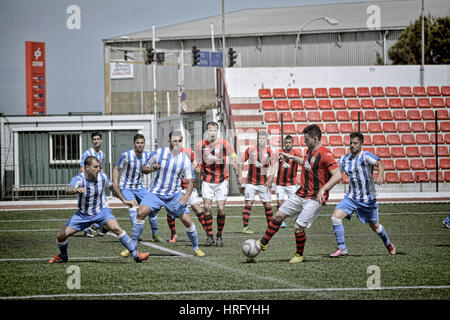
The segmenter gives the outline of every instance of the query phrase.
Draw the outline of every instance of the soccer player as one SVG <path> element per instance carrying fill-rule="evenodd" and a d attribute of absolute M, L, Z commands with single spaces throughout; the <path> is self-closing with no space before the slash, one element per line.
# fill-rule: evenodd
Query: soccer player
<path fill-rule="evenodd" d="M 227 157 L 231 157 L 234 170 L 238 172 L 237 156 L 231 145 L 225 140 L 218 137 L 219 124 L 215 122 L 209 122 L 206 126 L 208 137 L 197 144 L 196 151 L 196 161 L 199 165 L 195 171 L 201 172 L 202 188 L 202 195 L 204 203 L 205 217 L 205 224 L 207 228 L 207 237 L 205 246 L 212 246 L 215 242 L 217 247 L 223 247 L 223 241 L 222 234 L 225 223 L 225 206 L 228 193 L 228 179 L 229 175 L 226 169 L 227 161 Z M 217 232 L 215 241 L 213 235 L 213 218 L 211 210 L 213 198 L 217 200 Z"/>
<path fill-rule="evenodd" d="M 446 228 L 450 228 L 450 213 L 443 221 L 443 226 Z"/>
<path fill-rule="evenodd" d="M 126 205 L 132 207 L 134 203 L 125 199 L 118 188 L 109 179 L 101 170 L 100 163 L 96 157 L 92 156 L 88 156 L 84 162 L 84 171 L 73 178 L 69 184 L 67 194 L 78 194 L 78 209 L 57 234 L 57 243 L 60 253 L 48 262 L 51 263 L 68 262 L 68 238 L 77 232 L 82 230 L 94 223 L 98 223 L 101 229 L 110 231 L 114 233 L 122 244 L 131 252 L 133 257 L 136 262 L 141 262 L 148 259 L 149 253 L 140 253 L 135 250 L 133 243 L 127 234 L 121 227 L 108 206 L 104 190 L 107 188 Z"/>
<path fill-rule="evenodd" d="M 257 146 L 248 147 L 243 155 L 239 165 L 238 182 L 241 186 L 244 182 L 242 174 L 244 163 L 248 161 L 249 166 L 244 194 L 245 204 L 242 214 L 243 222 L 243 228 L 242 233 L 247 234 L 254 234 L 253 230 L 250 229 L 249 224 L 250 215 L 256 194 L 259 195 L 265 211 L 267 224 L 269 223 L 273 216 L 271 200 L 271 190 L 273 177 L 268 175 L 272 172 L 271 165 L 273 158 L 273 151 L 266 145 L 268 136 L 266 131 L 259 131 L 257 135 Z"/>
<path fill-rule="evenodd" d="M 103 163 L 105 156 L 104 152 L 101 150 L 102 140 L 102 134 L 99 132 L 93 132 L 91 135 L 92 147 L 84 152 L 81 157 L 80 168 L 80 172 L 84 172 L 84 165 L 85 159 L 89 156 L 95 156 L 98 160 L 100 164 L 101 171 L 103 172 Z M 82 233 L 87 237 L 94 237 L 91 227 L 99 236 L 105 235 L 101 231 L 98 224 L 94 224 L 90 227 L 87 227 Z"/>
<path fill-rule="evenodd" d="M 286 199 L 294 195 L 298 188 L 296 184 L 296 181 L 298 166 L 302 164 L 302 156 L 301 151 L 297 149 L 293 149 L 293 138 L 290 134 L 284 137 L 284 148 L 278 155 L 278 161 L 275 162 L 274 169 L 276 173 L 276 187 L 277 209 L 278 211 L 279 209 Z M 287 226 L 284 220 L 281 225 L 281 229 Z"/>
<path fill-rule="evenodd" d="M 133 149 L 126 151 L 121 155 L 113 169 L 113 183 L 119 187 L 125 199 L 136 202 L 134 203 L 139 205 L 147 193 L 147 189 L 143 186 L 143 178 L 141 168 L 145 162 L 149 160 L 149 153 L 144 151 L 145 143 L 145 137 L 141 134 L 136 134 L 133 139 L 134 147 Z M 148 218 L 152 229 L 153 238 L 152 241 L 157 242 L 163 242 L 162 238 L 158 235 L 158 221 L 156 216 L 153 216 Z M 134 206 L 129 208 L 130 221 L 133 223 L 137 214 L 136 206 Z M 127 250 L 122 250 L 121 255 L 125 257 L 131 253 Z M 120 170 L 122 170 L 122 174 L 120 176 Z"/>
<path fill-rule="evenodd" d="M 188 201 L 188 205 L 192 208 L 206 233 L 207 231 L 204 219 L 205 218 L 203 210 L 200 204 L 201 204 L 200 198 L 199 198 L 197 189 L 194 187 L 190 197 Z M 169 240 L 170 243 L 175 243 L 177 239 L 176 229 L 175 224 L 175 219 L 171 215 L 167 214 L 167 220 L 169 227 L 171 231 L 171 236 Z M 197 165 L 195 161 L 195 155 L 192 149 L 186 148 L 181 147 L 181 152 L 186 154 L 187 157 L 191 160 L 193 168 L 196 169 Z M 182 179 L 181 192 L 185 193 L 187 188 L 187 183 L 186 179 Z M 169 135 L 169 139 L 171 139 L 171 132 Z M 182 144 L 183 137 L 180 137 Z"/>
<path fill-rule="evenodd" d="M 321 211 L 322 207 L 328 199 L 329 191 L 341 180 L 341 173 L 337 164 L 329 149 L 321 145 L 321 137 L 322 133 L 319 126 L 313 124 L 304 128 L 303 133 L 307 147 L 307 151 L 303 160 L 300 186 L 296 193 L 285 201 L 269 224 L 264 235 L 258 242 L 259 246 L 261 250 L 266 250 L 269 242 L 274 235 L 280 228 L 282 222 L 289 216 L 295 220 L 294 226 L 296 246 L 296 253 L 289 263 L 298 263 L 304 261 L 303 255 L 306 239 L 305 228 L 310 228 L 313 223 L 317 218 Z"/>
<path fill-rule="evenodd" d="M 145 218 L 148 215 L 155 215 L 163 206 L 173 218 L 180 218 L 185 227 L 186 232 L 196 256 L 204 256 L 204 252 L 198 247 L 198 238 L 196 228 L 189 215 L 190 212 L 187 204 L 192 192 L 194 186 L 193 182 L 194 174 L 191 161 L 181 150 L 182 133 L 177 130 L 170 133 L 169 148 L 161 148 L 151 153 L 149 159 L 144 165 L 142 169 L 144 173 L 156 172 L 153 176 L 151 185 L 139 208 L 138 213 L 133 224 L 132 235 L 133 241 L 137 244 L 139 238 L 143 231 Z M 181 193 L 181 181 L 183 177 L 188 181 L 186 193 Z"/>
<path fill-rule="evenodd" d="M 389 239 L 385 229 L 379 222 L 377 201 L 376 196 L 375 183 L 380 184 L 384 183 L 384 167 L 380 159 L 375 155 L 367 151 L 363 151 L 364 136 L 358 132 L 354 132 L 350 134 L 350 153 L 342 156 L 339 162 L 339 168 L 341 172 L 346 173 L 349 179 L 349 190 L 344 197 L 336 207 L 331 218 L 334 233 L 338 244 L 338 249 L 329 257 L 336 257 L 349 255 L 345 243 L 345 232 L 341 219 L 346 218 L 350 219 L 354 211 L 359 219 L 364 224 L 368 223 L 371 228 L 381 239 L 391 255 L 396 255 L 396 249 Z M 378 168 L 378 176 L 374 182 L 373 173 L 374 167 Z"/>

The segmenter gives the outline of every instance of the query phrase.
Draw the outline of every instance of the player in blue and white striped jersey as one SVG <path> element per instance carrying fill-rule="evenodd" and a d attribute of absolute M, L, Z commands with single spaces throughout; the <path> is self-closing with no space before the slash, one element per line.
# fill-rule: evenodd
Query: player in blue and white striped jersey
<path fill-rule="evenodd" d="M 147 193 L 147 189 L 143 186 L 143 177 L 141 169 L 144 164 L 149 160 L 149 153 L 144 151 L 145 143 L 145 137 L 141 134 L 136 134 L 133 139 L 134 148 L 123 153 L 118 160 L 113 170 L 113 183 L 118 186 L 119 186 L 122 193 L 127 200 L 133 201 L 139 205 Z M 158 221 L 156 216 L 152 216 L 148 218 L 152 229 L 153 239 L 154 242 L 161 242 L 163 241 L 158 234 Z M 129 210 L 131 224 L 133 223 L 137 214 L 136 206 Z M 125 250 L 121 252 L 121 256 L 128 256 L 130 253 Z M 119 181 L 119 172 L 121 169 L 122 173 Z"/>
<path fill-rule="evenodd" d="M 94 223 L 97 223 L 101 229 L 113 232 L 117 237 L 124 247 L 130 250 L 136 262 L 141 262 L 149 257 L 149 253 L 140 253 L 136 251 L 134 244 L 127 234 L 120 226 L 107 204 L 106 197 L 104 192 L 106 188 L 110 188 L 113 194 L 121 200 L 125 204 L 130 207 L 134 206 L 134 203 L 125 199 L 118 188 L 109 179 L 101 170 L 100 164 L 97 158 L 93 156 L 89 156 L 85 159 L 84 166 L 84 172 L 80 173 L 76 176 L 72 178 L 67 190 L 67 194 L 78 194 L 78 199 L 77 210 L 74 214 L 66 223 L 57 234 L 57 243 L 60 253 L 50 260 L 49 263 L 68 262 L 68 238 L 75 233 L 84 229 Z"/>
<path fill-rule="evenodd" d="M 152 179 L 151 185 L 147 194 L 141 203 L 135 222 L 133 223 L 132 236 L 133 241 L 137 244 L 138 240 L 144 229 L 144 221 L 146 216 L 152 214 L 157 214 L 163 206 L 169 215 L 174 218 L 180 218 L 185 227 L 186 232 L 192 244 L 194 255 L 199 256 L 204 256 L 203 252 L 198 245 L 198 237 L 195 225 L 192 221 L 189 214 L 188 201 L 194 187 L 194 173 L 191 161 L 181 150 L 182 136 L 181 132 L 177 130 L 169 134 L 169 148 L 161 148 L 151 153 L 149 160 L 142 169 L 143 173 L 154 173 Z M 186 193 L 181 193 L 181 182 L 183 178 L 188 182 Z"/>
<path fill-rule="evenodd" d="M 378 211 L 377 196 L 375 188 L 375 183 L 380 184 L 384 183 L 384 166 L 378 157 L 367 151 L 363 151 L 364 136 L 358 132 L 354 132 L 350 134 L 350 153 L 342 156 L 339 162 L 339 167 L 342 173 L 346 173 L 349 179 L 349 190 L 344 197 L 336 207 L 331 218 L 334 232 L 338 246 L 338 250 L 330 255 L 332 257 L 337 257 L 349 254 L 345 242 L 345 232 L 341 219 L 346 218 L 350 219 L 354 211 L 362 223 L 369 223 L 370 227 L 381 239 L 391 255 L 396 254 L 396 249 L 389 239 L 385 229 L 379 222 Z M 374 182 L 373 173 L 374 166 L 378 169 L 378 176 Z"/>

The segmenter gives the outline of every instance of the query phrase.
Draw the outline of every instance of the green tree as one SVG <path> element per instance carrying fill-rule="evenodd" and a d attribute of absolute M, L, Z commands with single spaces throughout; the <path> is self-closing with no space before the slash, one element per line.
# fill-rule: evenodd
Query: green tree
<path fill-rule="evenodd" d="M 436 18 L 428 16 L 424 18 L 424 34 L 425 64 L 450 64 L 450 17 Z M 401 34 L 395 45 L 390 48 L 388 52 L 388 56 L 392 60 L 393 64 L 421 64 L 421 17 L 408 26 Z"/>

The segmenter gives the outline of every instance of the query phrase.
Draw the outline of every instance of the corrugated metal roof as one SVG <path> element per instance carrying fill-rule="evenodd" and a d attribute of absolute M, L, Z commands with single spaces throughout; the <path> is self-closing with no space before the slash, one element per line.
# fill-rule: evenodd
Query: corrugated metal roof
<path fill-rule="evenodd" d="M 331 17 L 339 21 L 338 26 L 332 26 L 322 20 L 313 21 L 304 28 L 302 33 L 359 31 L 368 30 L 367 21 L 374 12 L 367 9 L 371 5 L 379 6 L 381 22 L 380 29 L 403 29 L 420 16 L 421 12 L 421 0 L 399 0 L 395 1 L 380 1 L 349 3 L 341 3 L 322 5 L 287 7 L 251 9 L 245 9 L 225 14 L 225 31 L 227 37 L 258 35 L 289 34 L 297 34 L 299 28 L 311 18 L 320 17 Z M 156 27 L 156 37 L 162 40 L 191 39 L 207 38 L 211 37 L 211 22 L 214 26 L 215 35 L 221 35 L 222 30 L 222 15 L 214 16 L 163 27 Z M 440 17 L 450 15 L 450 0 L 425 0 L 425 13 Z M 148 40 L 152 38 L 152 29 L 140 32 L 132 33 L 116 37 L 105 39 L 106 42 L 125 41 Z"/>

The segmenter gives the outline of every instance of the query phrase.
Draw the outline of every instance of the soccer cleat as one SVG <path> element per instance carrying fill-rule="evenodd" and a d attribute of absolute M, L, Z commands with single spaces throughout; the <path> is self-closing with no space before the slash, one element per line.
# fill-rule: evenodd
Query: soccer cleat
<path fill-rule="evenodd" d="M 343 250 L 339 249 L 336 249 L 338 250 L 331 254 L 330 255 L 331 258 L 336 258 L 340 256 L 348 256 L 348 252 L 347 249 Z"/>
<path fill-rule="evenodd" d="M 450 228 L 450 221 L 446 219 L 443 221 L 443 226 L 446 228 Z"/>
<path fill-rule="evenodd" d="M 138 252 L 136 257 L 134 258 L 135 262 L 139 263 L 148 259 L 150 254 L 149 252 L 142 253 Z"/>
<path fill-rule="evenodd" d="M 101 237 L 105 235 L 101 230 L 100 228 L 96 226 L 92 226 L 92 228 L 97 234 L 97 235 Z"/>
<path fill-rule="evenodd" d="M 245 234 L 252 234 L 255 232 L 251 230 L 249 226 L 247 226 L 243 228 L 242 233 Z"/>
<path fill-rule="evenodd" d="M 389 254 L 394 255 L 396 254 L 396 250 L 392 242 L 390 243 L 386 246 L 386 247 L 389 253 Z"/>
<path fill-rule="evenodd" d="M 268 246 L 269 245 L 263 245 L 259 239 L 257 242 L 257 243 L 259 246 L 259 250 L 262 251 L 263 251 L 267 250 Z"/>
<path fill-rule="evenodd" d="M 199 248 L 200 249 L 195 250 L 194 253 L 195 256 L 202 257 L 206 254 Z"/>
<path fill-rule="evenodd" d="M 64 263 L 68 261 L 68 258 L 64 259 L 62 258 L 60 254 L 57 254 L 53 259 L 49 260 L 49 263 Z"/>
<path fill-rule="evenodd" d="M 170 239 L 167 241 L 170 243 L 175 243 L 177 240 L 177 234 L 172 234 Z"/>
<path fill-rule="evenodd" d="M 216 246 L 219 247 L 223 247 L 224 243 L 223 242 L 223 238 L 221 237 L 217 237 L 216 240 Z"/>
<path fill-rule="evenodd" d="M 83 230 L 84 236 L 91 238 L 94 238 L 94 235 L 91 229 L 86 230 L 88 231 L 84 230 L 84 232 Z"/>
<path fill-rule="evenodd" d="M 153 234 L 153 237 L 152 242 L 164 242 L 164 241 L 159 234 Z"/>
<path fill-rule="evenodd" d="M 121 251 L 120 255 L 123 257 L 127 257 L 131 254 L 129 250 L 127 249 L 123 249 L 125 250 Z"/>
<path fill-rule="evenodd" d="M 209 247 L 210 246 L 211 246 L 215 243 L 214 238 L 213 236 L 208 236 L 205 243 L 205 246 Z"/>
<path fill-rule="evenodd" d="M 299 263 L 304 261 L 304 257 L 297 253 L 296 254 L 289 262 L 292 263 Z"/>
<path fill-rule="evenodd" d="M 286 228 L 286 223 L 287 222 L 283 221 L 280 227 L 282 228 Z"/>

